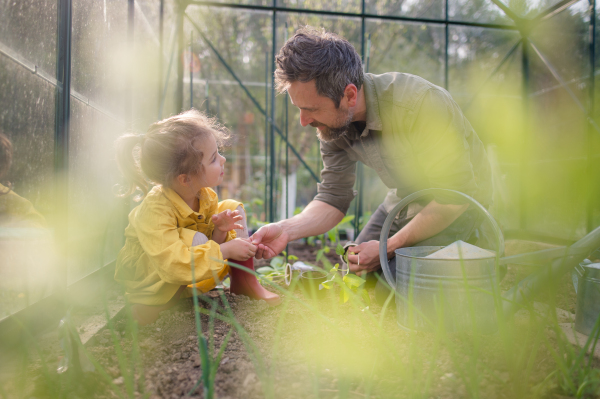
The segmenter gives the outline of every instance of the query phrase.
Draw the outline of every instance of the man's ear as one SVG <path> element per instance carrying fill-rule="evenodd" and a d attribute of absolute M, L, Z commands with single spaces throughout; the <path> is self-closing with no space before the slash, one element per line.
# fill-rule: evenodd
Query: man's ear
<path fill-rule="evenodd" d="M 357 102 L 358 95 L 358 91 L 357 87 L 353 84 L 348 84 L 345 89 L 344 91 L 344 95 L 348 102 L 348 107 L 350 108 L 355 106 Z"/>
<path fill-rule="evenodd" d="M 177 176 L 176 179 L 179 184 L 183 186 L 188 186 L 188 184 L 190 180 L 189 176 L 186 174 L 181 174 Z"/>

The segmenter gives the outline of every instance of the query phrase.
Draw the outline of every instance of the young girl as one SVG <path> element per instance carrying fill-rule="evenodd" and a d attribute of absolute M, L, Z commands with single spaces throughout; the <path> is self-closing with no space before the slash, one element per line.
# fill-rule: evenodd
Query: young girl
<path fill-rule="evenodd" d="M 253 257 L 257 249 L 248 238 L 244 209 L 241 203 L 231 200 L 219 202 L 216 193 L 210 188 L 219 185 L 223 181 L 225 159 L 217 150 L 228 137 L 227 130 L 196 110 L 191 110 L 152 124 L 145 135 L 126 134 L 117 140 L 117 160 L 120 170 L 130 183 L 127 195 L 132 195 L 138 188 L 144 193 L 142 203 L 129 213 L 129 225 L 125 231 L 126 242 L 117 259 L 115 279 L 125 286 L 135 319 L 141 326 L 157 320 L 159 312 L 173 306 L 184 291 L 188 296 L 191 291 L 185 289 L 193 283 L 191 272 L 191 257 L 194 257 L 197 286 L 204 293 L 215 287 L 215 276 L 222 281 L 229 272 L 231 283 L 230 292 L 268 301 L 270 305 L 279 304 L 279 297 L 263 288 L 252 274 L 223 264 L 224 259 L 253 270 Z M 155 185 L 148 193 L 148 181 Z"/>

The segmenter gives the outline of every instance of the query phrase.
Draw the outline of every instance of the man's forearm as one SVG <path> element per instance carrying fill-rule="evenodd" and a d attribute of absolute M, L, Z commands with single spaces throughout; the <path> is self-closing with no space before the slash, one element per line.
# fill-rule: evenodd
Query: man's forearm
<path fill-rule="evenodd" d="M 388 240 L 388 253 L 392 253 L 396 249 L 411 246 L 435 235 L 447 228 L 451 224 L 468 208 L 468 204 L 462 205 L 442 204 L 432 201 L 426 206 L 403 228 Z"/>
<path fill-rule="evenodd" d="M 288 236 L 290 241 L 306 237 L 314 236 L 325 233 L 335 227 L 343 218 L 344 214 L 333 206 L 321 201 L 313 200 L 305 208 L 301 213 L 291 218 L 276 223 L 282 227 L 284 231 Z"/>

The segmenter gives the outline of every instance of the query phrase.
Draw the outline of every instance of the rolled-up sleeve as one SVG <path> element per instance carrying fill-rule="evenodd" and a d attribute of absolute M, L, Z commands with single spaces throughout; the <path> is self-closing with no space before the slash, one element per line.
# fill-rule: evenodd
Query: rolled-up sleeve
<path fill-rule="evenodd" d="M 322 181 L 317 187 L 317 194 L 314 199 L 331 205 L 345 214 L 347 211 L 355 195 L 353 188 L 356 177 L 355 173 L 356 165 L 356 161 L 350 159 L 346 151 L 333 142 L 321 142 L 320 147 L 323 164 L 323 168 L 321 173 Z"/>
<path fill-rule="evenodd" d="M 471 129 L 458 106 L 446 91 L 432 89 L 425 94 L 422 103 L 410 132 L 410 139 L 414 152 L 415 157 L 423 174 L 428 179 L 429 187 L 452 189 L 475 197 L 478 189 L 470 157 L 470 151 L 467 137 L 471 133 Z M 454 202 L 448 197 L 440 197 L 441 202 Z"/>
<path fill-rule="evenodd" d="M 191 259 L 193 255 L 195 267 L 195 280 L 199 281 L 213 277 L 213 272 L 217 273 L 225 266 L 218 260 L 223 260 L 219 244 L 211 240 L 204 244 L 192 247 L 185 241 L 189 241 L 189 237 L 182 237 L 182 232 L 176 225 L 177 218 L 170 207 L 158 204 L 153 204 L 149 206 L 142 205 L 136 216 L 136 228 L 140 244 L 160 278 L 169 284 L 186 285 L 192 284 L 191 265 Z"/>

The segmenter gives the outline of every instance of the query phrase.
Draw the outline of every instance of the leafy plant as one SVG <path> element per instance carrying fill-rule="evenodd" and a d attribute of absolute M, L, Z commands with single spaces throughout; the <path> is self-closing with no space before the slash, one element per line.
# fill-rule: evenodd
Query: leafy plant
<path fill-rule="evenodd" d="M 285 258 L 284 256 L 277 256 L 272 259 L 269 266 L 264 266 L 257 269 L 256 271 L 261 277 L 271 281 L 275 279 L 284 277 L 285 273 Z"/>
<path fill-rule="evenodd" d="M 353 293 L 359 296 L 368 307 L 370 304 L 370 298 L 366 289 L 364 288 L 365 280 L 353 274 L 346 274 L 345 276 L 341 277 L 338 272 L 339 268 L 339 263 L 336 263 L 334 267 L 330 271 L 330 275 L 328 279 L 321 284 L 321 287 L 325 289 L 331 289 L 335 283 L 337 284 L 342 288 L 340 292 L 340 299 L 341 303 L 346 303 L 350 297 L 350 293 Z"/>

